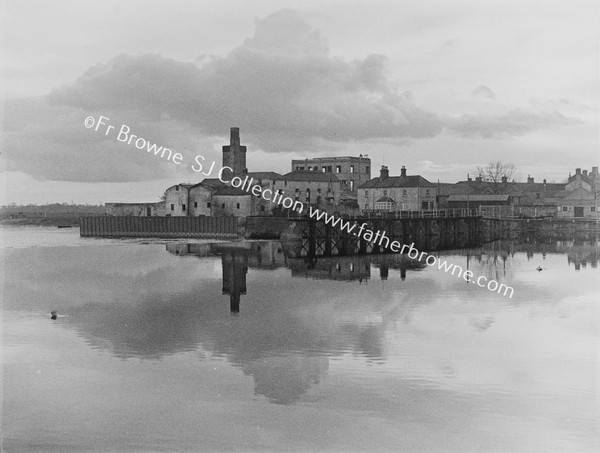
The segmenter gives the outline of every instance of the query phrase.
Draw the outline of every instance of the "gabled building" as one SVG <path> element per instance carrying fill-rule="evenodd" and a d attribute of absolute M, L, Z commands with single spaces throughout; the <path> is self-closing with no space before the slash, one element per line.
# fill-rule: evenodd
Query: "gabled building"
<path fill-rule="evenodd" d="M 436 185 L 419 175 L 407 175 L 406 167 L 402 167 L 400 176 L 389 176 L 388 166 L 381 166 L 380 176 L 372 179 L 358 187 L 357 201 L 361 210 L 366 211 L 392 211 L 437 209 L 436 199 L 437 191 Z"/>
<path fill-rule="evenodd" d="M 185 216 L 189 215 L 189 208 L 190 204 L 189 189 L 195 185 L 193 184 L 178 184 L 168 188 L 165 192 L 165 198 L 166 216 Z"/>
<path fill-rule="evenodd" d="M 323 204 L 339 204 L 342 190 L 340 181 L 333 173 L 301 170 L 296 170 L 281 176 L 275 183 L 273 187 L 274 190 L 302 203 L 322 205 Z"/>

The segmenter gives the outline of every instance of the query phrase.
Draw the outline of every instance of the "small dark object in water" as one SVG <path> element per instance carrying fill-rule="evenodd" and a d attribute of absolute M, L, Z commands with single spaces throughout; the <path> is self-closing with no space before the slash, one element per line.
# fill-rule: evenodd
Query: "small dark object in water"
<path fill-rule="evenodd" d="M 58 225 L 58 228 L 72 228 L 72 225 Z"/>
<path fill-rule="evenodd" d="M 539 265 L 536 270 L 538 271 L 538 272 L 543 270 Z"/>
<path fill-rule="evenodd" d="M 51 318 L 52 320 L 56 320 L 57 318 L 57 313 L 56 311 L 52 311 L 51 314 Z"/>

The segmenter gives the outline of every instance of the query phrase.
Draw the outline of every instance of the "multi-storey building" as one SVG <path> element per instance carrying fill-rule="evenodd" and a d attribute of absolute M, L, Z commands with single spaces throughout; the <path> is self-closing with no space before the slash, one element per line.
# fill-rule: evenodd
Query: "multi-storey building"
<path fill-rule="evenodd" d="M 327 173 L 333 173 L 340 182 L 343 190 L 356 193 L 357 187 L 371 179 L 371 160 L 365 155 L 361 155 L 357 157 L 346 156 L 344 157 L 328 157 L 299 160 L 292 160 L 292 171 L 313 171 Z"/>
<path fill-rule="evenodd" d="M 360 209 L 366 211 L 390 211 L 413 210 L 423 210 L 436 209 L 436 186 L 419 175 L 407 175 L 406 168 L 402 167 L 400 176 L 389 176 L 388 167 L 382 166 L 380 176 L 365 183 L 358 187 L 358 204 Z"/>

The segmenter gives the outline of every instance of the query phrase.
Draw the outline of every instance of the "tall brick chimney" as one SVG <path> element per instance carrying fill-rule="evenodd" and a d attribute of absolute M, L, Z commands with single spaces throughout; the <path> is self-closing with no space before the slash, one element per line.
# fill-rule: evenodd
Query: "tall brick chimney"
<path fill-rule="evenodd" d="M 387 166 L 382 166 L 380 170 L 380 180 L 384 180 L 388 178 L 389 176 L 389 170 Z"/>
<path fill-rule="evenodd" d="M 406 176 L 406 168 L 407 167 L 403 166 L 401 168 L 401 176 Z"/>
<path fill-rule="evenodd" d="M 231 127 L 230 130 L 230 146 L 239 146 L 240 144 L 239 128 L 237 127 Z"/>
<path fill-rule="evenodd" d="M 581 174 L 581 168 L 576 168 L 576 175 Z"/>

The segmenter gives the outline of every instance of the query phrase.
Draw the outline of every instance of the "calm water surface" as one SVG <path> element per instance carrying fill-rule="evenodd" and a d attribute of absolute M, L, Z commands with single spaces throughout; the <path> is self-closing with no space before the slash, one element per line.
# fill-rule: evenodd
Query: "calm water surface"
<path fill-rule="evenodd" d="M 32 227 L 2 229 L 4 282 L 2 316 L 3 403 L 3 451 L 221 451 L 225 450 L 278 451 L 598 451 L 598 355 L 599 245 L 592 241 L 548 241 L 544 244 L 494 243 L 477 250 L 446 252 L 446 260 L 514 287 L 514 298 L 503 297 L 438 270 L 409 263 L 397 256 L 321 259 L 312 265 L 285 258 L 277 242 L 209 244 L 205 241 L 175 241 L 80 239 L 77 230 Z M 50 320 L 50 310 L 58 310 L 58 320 Z"/>

